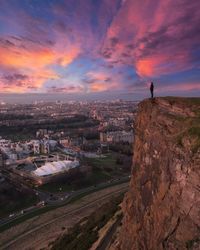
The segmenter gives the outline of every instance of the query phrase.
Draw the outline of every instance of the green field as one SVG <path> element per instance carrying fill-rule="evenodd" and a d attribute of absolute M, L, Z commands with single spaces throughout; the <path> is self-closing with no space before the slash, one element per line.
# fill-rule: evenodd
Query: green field
<path fill-rule="evenodd" d="M 116 162 L 117 156 L 117 154 L 112 152 L 110 153 L 109 153 L 105 155 L 100 158 L 86 158 L 82 161 L 85 163 L 92 166 L 100 169 L 100 168 L 102 169 L 113 170 L 111 171 L 116 170 L 119 168 L 119 164 L 118 166 Z"/>

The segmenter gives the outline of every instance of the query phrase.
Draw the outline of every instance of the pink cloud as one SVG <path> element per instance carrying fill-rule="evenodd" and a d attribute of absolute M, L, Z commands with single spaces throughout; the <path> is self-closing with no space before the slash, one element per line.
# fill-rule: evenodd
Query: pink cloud
<path fill-rule="evenodd" d="M 68 66 L 80 53 L 80 48 L 72 44 L 68 44 L 68 47 L 63 47 L 64 41 L 60 40 L 57 41 L 57 45 L 53 47 L 49 46 L 44 46 L 39 43 L 34 43 L 21 38 L 17 40 L 11 37 L 7 37 L 9 38 L 1 39 L 0 48 L 0 68 L 5 71 L 10 71 L 11 75 L 17 72 L 28 75 L 29 81 L 27 79 L 23 81 L 21 79 L 17 79 L 22 83 L 15 86 L 15 88 L 11 87 L 13 83 L 8 84 L 7 80 L 4 82 L 5 79 L 1 79 L 1 85 L 5 91 L 14 92 L 26 92 L 32 85 L 32 89 L 37 89 L 41 88 L 46 81 L 50 79 L 56 80 L 60 78 L 59 74 L 55 71 L 49 68 L 51 66 L 55 64 L 64 67 Z"/>
<path fill-rule="evenodd" d="M 103 55 L 108 52 L 110 56 L 104 57 L 109 61 L 121 58 L 121 63 L 127 63 L 135 68 L 139 76 L 144 77 L 150 77 L 163 75 L 190 69 L 196 66 L 197 60 L 194 56 L 193 49 L 199 45 L 200 37 L 199 27 L 200 19 L 200 10 L 198 1 L 185 1 L 179 0 L 175 1 L 171 0 L 146 0 L 142 2 L 138 0 L 126 0 L 114 19 L 107 32 L 107 34 L 102 51 Z M 113 45 L 111 40 L 114 38 L 118 40 L 117 44 Z"/>
<path fill-rule="evenodd" d="M 143 89 L 147 87 L 143 83 L 150 79 L 161 79 L 163 75 L 172 74 L 187 70 L 199 68 L 200 14 L 199 1 L 179 0 L 120 0 L 112 0 L 92 1 L 70 1 L 54 2 L 47 7 L 43 4 L 39 7 L 33 4 L 31 11 L 26 11 L 21 4 L 12 5 L 6 1 L 0 6 L 6 10 L 6 16 L 1 11 L 0 18 L 4 31 L 0 35 L 0 87 L 5 91 L 14 92 L 39 91 L 49 90 L 53 84 L 58 85 L 51 91 L 88 92 L 130 89 Z M 82 65 L 82 70 L 77 69 L 78 59 Z M 119 69 L 124 72 L 118 76 Z M 198 79 L 195 75 L 189 79 Z M 32 15 L 35 10 L 36 16 Z M 5 35 L 8 30 L 10 34 Z M 193 86 L 191 81 L 189 85 Z M 133 69 L 131 72 L 130 65 Z"/>
<path fill-rule="evenodd" d="M 87 73 L 87 77 L 88 77 L 85 82 L 87 83 L 87 92 L 99 92 L 104 91 L 117 90 L 122 89 L 123 85 L 122 81 L 121 76 L 117 75 L 113 75 L 109 72 L 97 71 L 91 71 Z"/>

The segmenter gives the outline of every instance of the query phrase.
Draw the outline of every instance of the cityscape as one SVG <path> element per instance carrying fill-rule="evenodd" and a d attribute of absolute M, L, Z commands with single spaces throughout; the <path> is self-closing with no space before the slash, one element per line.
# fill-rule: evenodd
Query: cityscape
<path fill-rule="evenodd" d="M 0 200 L 4 208 L 1 212 L 0 226 L 5 225 L 22 216 L 52 205 L 62 205 L 78 193 L 83 192 L 89 188 L 97 188 L 125 182 L 129 180 L 132 157 L 132 147 L 134 139 L 134 122 L 137 111 L 138 102 L 132 101 L 115 100 L 104 102 L 79 102 L 73 101 L 64 103 L 59 101 L 55 102 L 41 102 L 27 105 L 17 104 L 9 104 L 2 102 L 0 106 L 0 167 L 1 171 L 0 178 Z"/>

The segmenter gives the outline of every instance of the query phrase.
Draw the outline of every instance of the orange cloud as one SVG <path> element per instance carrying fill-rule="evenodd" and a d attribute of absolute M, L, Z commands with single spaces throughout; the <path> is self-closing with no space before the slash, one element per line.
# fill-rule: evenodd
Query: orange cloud
<path fill-rule="evenodd" d="M 30 51 L 21 50 L 17 49 L 9 50 L 5 48 L 0 48 L 0 53 L 1 55 L 0 60 L 0 64 L 7 67 L 18 68 L 23 68 L 34 69 L 38 66 L 40 68 L 50 64 L 54 61 L 55 56 L 53 52 L 47 49 L 36 51 Z"/>
<path fill-rule="evenodd" d="M 62 66 L 66 66 L 72 62 L 77 56 L 79 54 L 80 50 L 78 47 L 72 47 L 69 53 L 65 53 L 64 55 L 60 54 L 60 55 L 58 54 L 59 59 L 58 60 L 60 65 Z"/>
<path fill-rule="evenodd" d="M 58 79 L 61 77 L 53 70 L 48 69 L 50 66 L 56 64 L 64 67 L 70 64 L 78 55 L 80 51 L 79 47 L 72 46 L 67 49 L 63 50 L 59 47 L 51 48 L 43 48 L 38 45 L 37 49 L 30 48 L 29 50 L 22 46 L 12 46 L 8 47 L 4 46 L 0 46 L 0 66 L 5 67 L 9 72 L 16 71 L 24 74 L 28 76 L 28 79 L 20 79 L 20 82 L 13 87 L 14 83 L 4 82 L 1 79 L 1 84 L 2 88 L 6 91 L 13 92 L 25 92 L 30 89 L 38 89 L 42 87 L 45 81 Z"/>
<path fill-rule="evenodd" d="M 111 90 L 115 90 L 119 89 L 119 85 L 120 86 L 118 83 L 114 83 L 110 82 L 112 83 L 95 83 L 91 84 L 90 88 L 88 89 L 92 92 L 98 92 Z"/>
<path fill-rule="evenodd" d="M 23 83 L 23 82 L 19 85 L 21 86 L 15 85 L 17 84 L 12 84 L 6 85 L 4 82 L 0 81 L 0 90 L 1 90 L 0 92 L 9 93 L 23 93 L 27 91 L 27 87 L 26 83 Z"/>
<path fill-rule="evenodd" d="M 177 72 L 178 71 L 187 70 L 193 67 L 190 65 L 189 60 L 190 60 L 187 51 L 184 52 L 180 54 L 177 54 L 175 59 L 173 59 L 173 55 L 169 54 L 161 53 L 156 54 L 156 52 L 153 56 L 149 57 L 145 57 L 141 59 L 139 59 L 135 61 L 135 65 L 136 71 L 139 76 L 146 77 L 150 77 L 163 75 Z"/>
<path fill-rule="evenodd" d="M 137 63 L 136 61 L 136 70 L 139 75 L 144 76 L 149 76 L 153 75 L 154 69 L 155 63 L 154 61 L 154 66 L 152 61 L 154 60 L 148 59 L 141 59 L 140 61 L 139 59 Z"/>
<path fill-rule="evenodd" d="M 90 87 L 90 91 L 95 92 L 105 91 L 108 90 L 108 86 L 104 85 L 106 84 L 98 83 L 93 83 Z"/>
<path fill-rule="evenodd" d="M 44 82 L 50 79 L 53 80 L 59 79 L 61 77 L 53 71 L 49 70 L 40 70 L 42 71 L 38 71 L 34 74 L 30 76 L 32 83 L 32 87 L 37 88 L 41 88 L 43 86 Z"/>
<path fill-rule="evenodd" d="M 139 59 L 135 62 L 135 66 L 137 74 L 143 77 L 152 77 L 156 75 L 164 74 L 167 67 L 168 69 L 170 64 L 169 65 L 170 60 L 168 55 L 156 55 L 155 53 L 155 55 L 151 57 L 147 57 L 140 59 Z M 165 62 L 165 64 L 162 63 Z"/>
<path fill-rule="evenodd" d="M 9 50 L 5 48 L 0 48 L 0 65 L 17 68 L 27 68 L 33 70 L 37 68 L 42 68 L 52 64 L 57 63 L 61 65 L 62 66 L 66 66 L 72 62 L 77 56 L 79 52 L 78 48 L 74 47 L 68 52 L 60 52 L 51 50 L 47 48 L 36 51 L 29 51 L 17 49 Z"/>

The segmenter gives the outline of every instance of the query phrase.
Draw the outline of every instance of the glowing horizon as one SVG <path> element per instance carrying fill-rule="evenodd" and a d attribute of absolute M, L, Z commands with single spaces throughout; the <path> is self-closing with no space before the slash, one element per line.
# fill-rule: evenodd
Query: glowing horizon
<path fill-rule="evenodd" d="M 200 93 L 200 34 L 199 30 L 200 16 L 200 5 L 199 1 L 179 0 L 146 0 L 142 2 L 138 0 L 55 0 L 0 0 L 1 11 L 0 16 L 0 93 L 58 93 L 77 94 L 100 93 L 116 91 L 126 93 L 145 95 L 148 90 L 148 83 L 154 80 L 157 93 L 176 93 L 194 95 Z"/>

